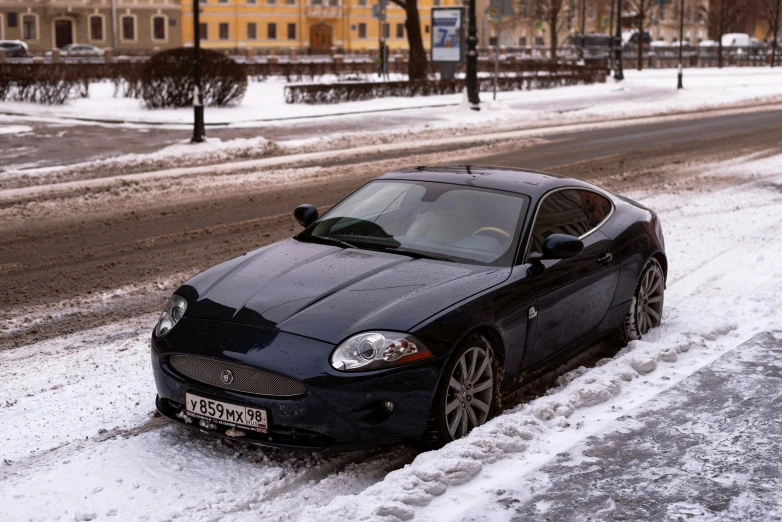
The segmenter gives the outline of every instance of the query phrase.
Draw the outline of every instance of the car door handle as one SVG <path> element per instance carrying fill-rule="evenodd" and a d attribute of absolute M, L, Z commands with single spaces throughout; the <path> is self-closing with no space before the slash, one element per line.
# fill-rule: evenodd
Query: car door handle
<path fill-rule="evenodd" d="M 612 255 L 609 253 L 605 253 L 598 258 L 598 263 L 603 264 L 608 264 L 612 259 Z"/>

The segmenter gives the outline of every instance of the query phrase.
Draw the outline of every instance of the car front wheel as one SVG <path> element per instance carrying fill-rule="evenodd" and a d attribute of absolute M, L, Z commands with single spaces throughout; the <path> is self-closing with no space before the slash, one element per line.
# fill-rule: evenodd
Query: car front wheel
<path fill-rule="evenodd" d="M 491 416 L 498 386 L 496 380 L 497 370 L 493 351 L 488 341 L 481 335 L 471 334 L 460 344 L 446 366 L 439 384 L 432 411 L 430 415 L 425 441 L 428 446 L 440 446 L 467 435 L 472 429 L 485 423 Z"/>

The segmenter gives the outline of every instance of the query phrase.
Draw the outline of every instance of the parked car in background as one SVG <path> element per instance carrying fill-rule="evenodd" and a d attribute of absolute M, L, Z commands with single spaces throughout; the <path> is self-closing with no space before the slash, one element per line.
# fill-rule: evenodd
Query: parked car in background
<path fill-rule="evenodd" d="M 713 40 L 703 40 L 697 45 L 700 47 L 709 48 L 714 47 L 718 47 L 719 43 Z"/>
<path fill-rule="evenodd" d="M 637 30 L 625 30 L 622 34 L 622 41 L 623 45 L 634 45 L 638 43 L 639 39 Z M 643 31 L 642 42 L 647 45 L 651 43 L 652 39 L 650 33 L 647 31 Z"/>
<path fill-rule="evenodd" d="M 21 41 L 17 40 L 0 40 L 0 49 L 4 50 L 6 54 L 6 57 L 26 57 L 28 53 L 28 49 L 27 44 Z"/>
<path fill-rule="evenodd" d="M 62 47 L 60 50 L 60 56 L 78 57 L 81 56 L 91 57 L 89 56 L 101 57 L 105 55 L 104 50 L 93 45 L 87 44 L 70 44 Z M 46 53 L 46 56 L 52 56 L 52 51 Z"/>
<path fill-rule="evenodd" d="M 723 35 L 721 39 L 723 47 L 761 47 L 763 44 L 758 40 L 749 36 L 747 33 L 729 33 Z"/>

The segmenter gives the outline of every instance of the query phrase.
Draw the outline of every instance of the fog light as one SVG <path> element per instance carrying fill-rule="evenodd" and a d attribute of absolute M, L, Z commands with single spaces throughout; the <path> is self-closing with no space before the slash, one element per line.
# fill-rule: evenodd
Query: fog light
<path fill-rule="evenodd" d="M 395 407 L 394 403 L 390 401 L 383 401 L 382 405 L 384 410 L 389 413 L 391 413 L 394 411 Z"/>

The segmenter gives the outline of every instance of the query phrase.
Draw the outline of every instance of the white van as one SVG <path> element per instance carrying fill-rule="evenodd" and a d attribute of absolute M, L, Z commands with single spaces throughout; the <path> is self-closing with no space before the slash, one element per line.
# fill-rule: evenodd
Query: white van
<path fill-rule="evenodd" d="M 722 36 L 722 45 L 725 47 L 731 46 L 738 47 L 754 47 L 762 45 L 756 38 L 751 38 L 747 33 L 727 33 Z"/>

